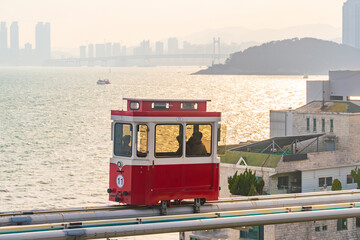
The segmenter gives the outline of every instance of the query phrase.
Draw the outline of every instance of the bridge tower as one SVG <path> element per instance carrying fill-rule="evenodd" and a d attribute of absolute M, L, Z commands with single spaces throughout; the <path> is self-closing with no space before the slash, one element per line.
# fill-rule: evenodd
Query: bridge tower
<path fill-rule="evenodd" d="M 212 65 L 216 64 L 220 64 L 220 39 L 218 36 L 217 40 L 214 36 L 213 41 L 213 50 Z"/>

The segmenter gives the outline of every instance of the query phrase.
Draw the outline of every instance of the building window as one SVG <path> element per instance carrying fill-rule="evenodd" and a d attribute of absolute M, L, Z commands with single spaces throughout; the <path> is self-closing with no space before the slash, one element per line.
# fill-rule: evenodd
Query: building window
<path fill-rule="evenodd" d="M 323 225 L 325 226 L 322 226 L 322 230 L 325 231 L 327 230 L 327 225 Z"/>
<path fill-rule="evenodd" d="M 160 124 L 155 126 L 155 157 L 181 157 L 183 152 L 183 126 L 179 124 Z"/>
<path fill-rule="evenodd" d="M 334 130 L 334 120 L 332 119 L 330 119 L 330 132 L 333 132 Z"/>
<path fill-rule="evenodd" d="M 350 175 L 351 174 L 347 175 L 347 184 L 354 184 L 355 182 L 352 176 Z"/>
<path fill-rule="evenodd" d="M 337 222 L 337 231 L 345 230 L 349 229 L 347 227 L 347 218 L 342 218 L 344 219 L 338 219 Z"/>
<path fill-rule="evenodd" d="M 320 232 L 320 226 L 316 226 L 318 227 L 315 227 L 315 232 Z"/>
<path fill-rule="evenodd" d="M 310 131 L 310 119 L 308 116 L 306 119 L 306 130 L 309 131 Z"/>
<path fill-rule="evenodd" d="M 282 177 L 278 177 L 278 189 L 286 189 L 288 188 L 289 178 L 288 176 L 284 176 Z"/>
<path fill-rule="evenodd" d="M 340 101 L 338 100 L 342 101 L 343 100 L 343 96 L 336 96 L 332 95 L 331 97 L 330 95 L 330 100 L 337 100 Z"/>
<path fill-rule="evenodd" d="M 356 218 L 356 228 L 360 228 L 360 218 Z"/>
<path fill-rule="evenodd" d="M 240 231 L 240 239 L 246 239 L 259 240 L 263 240 L 264 238 L 264 226 L 252 226 L 250 231 Z"/>
<path fill-rule="evenodd" d="M 322 132 L 325 132 L 325 120 L 326 119 L 322 118 Z"/>
<path fill-rule="evenodd" d="M 323 178 L 319 178 L 319 187 L 324 187 L 325 183 L 327 186 L 331 186 L 332 184 L 332 177 L 321 177 Z"/>
<path fill-rule="evenodd" d="M 313 118 L 313 132 L 316 132 L 317 130 L 316 122 L 316 118 Z"/>

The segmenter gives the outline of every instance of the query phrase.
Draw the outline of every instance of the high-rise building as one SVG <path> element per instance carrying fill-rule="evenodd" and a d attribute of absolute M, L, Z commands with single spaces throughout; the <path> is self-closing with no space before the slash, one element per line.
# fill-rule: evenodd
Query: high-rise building
<path fill-rule="evenodd" d="M 89 58 L 93 58 L 94 56 L 94 45 L 93 44 L 89 44 L 88 47 L 88 56 Z"/>
<path fill-rule="evenodd" d="M 343 33 L 342 40 L 343 44 L 345 44 L 356 48 L 360 48 L 360 0 L 348 0 L 344 3 L 343 8 Z"/>
<path fill-rule="evenodd" d="M 80 49 L 80 58 L 86 58 L 86 46 L 80 46 L 79 49 L 80 47 L 79 51 Z"/>
<path fill-rule="evenodd" d="M 110 43 L 106 43 L 105 46 L 105 56 L 107 57 L 111 57 L 112 55 L 112 43 L 108 42 Z"/>
<path fill-rule="evenodd" d="M 163 55 L 164 51 L 164 46 L 163 42 L 157 41 L 155 45 L 155 51 L 156 55 Z"/>
<path fill-rule="evenodd" d="M 113 45 L 112 52 L 113 50 L 112 55 L 115 56 L 120 56 L 121 54 L 121 47 L 120 43 L 114 43 Z"/>
<path fill-rule="evenodd" d="M 51 50 L 50 31 L 50 23 L 46 23 L 38 22 L 36 26 L 35 41 L 35 48 L 37 55 L 38 59 L 41 61 L 52 58 L 51 57 Z"/>
<path fill-rule="evenodd" d="M 0 51 L 2 52 L 6 51 L 8 47 L 7 36 L 7 31 L 6 22 L 1 22 L 0 25 Z"/>
<path fill-rule="evenodd" d="M 106 57 L 106 45 L 104 44 L 95 44 L 95 54 L 96 58 Z"/>
<path fill-rule="evenodd" d="M 11 26 L 10 27 L 10 48 L 11 52 L 17 54 L 19 50 L 19 35 L 18 22 L 12 22 Z"/>
<path fill-rule="evenodd" d="M 169 38 L 168 41 L 168 54 L 174 54 L 178 53 L 178 39 L 176 38 Z"/>

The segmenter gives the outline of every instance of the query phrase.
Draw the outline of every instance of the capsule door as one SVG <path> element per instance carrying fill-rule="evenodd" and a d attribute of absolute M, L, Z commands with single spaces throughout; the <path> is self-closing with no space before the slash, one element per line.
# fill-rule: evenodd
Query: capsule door
<path fill-rule="evenodd" d="M 152 171 L 152 187 L 151 191 L 158 197 L 158 200 L 165 200 L 180 199 L 181 193 L 183 190 L 183 167 L 184 142 L 183 125 L 178 123 L 170 124 L 155 124 L 154 129 L 154 156 L 151 167 Z"/>

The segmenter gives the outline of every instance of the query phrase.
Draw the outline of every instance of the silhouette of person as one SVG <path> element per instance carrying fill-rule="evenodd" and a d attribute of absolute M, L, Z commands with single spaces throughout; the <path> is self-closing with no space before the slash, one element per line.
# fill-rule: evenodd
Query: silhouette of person
<path fill-rule="evenodd" d="M 182 147 L 183 149 L 182 145 L 183 147 L 182 140 L 183 140 L 182 137 L 183 139 L 182 135 L 178 135 L 176 138 L 179 144 L 178 150 L 176 151 L 176 155 L 182 155 Z"/>
<path fill-rule="evenodd" d="M 123 143 L 120 149 L 120 151 L 122 154 L 129 155 L 131 154 L 131 146 L 129 145 L 131 140 L 131 136 L 129 135 L 125 135 L 123 139 Z"/>
<path fill-rule="evenodd" d="M 207 155 L 207 151 L 205 146 L 204 145 L 201 140 L 202 138 L 202 133 L 200 132 L 194 132 L 192 136 L 193 137 L 190 137 L 187 143 L 187 154 L 190 155 Z"/>

